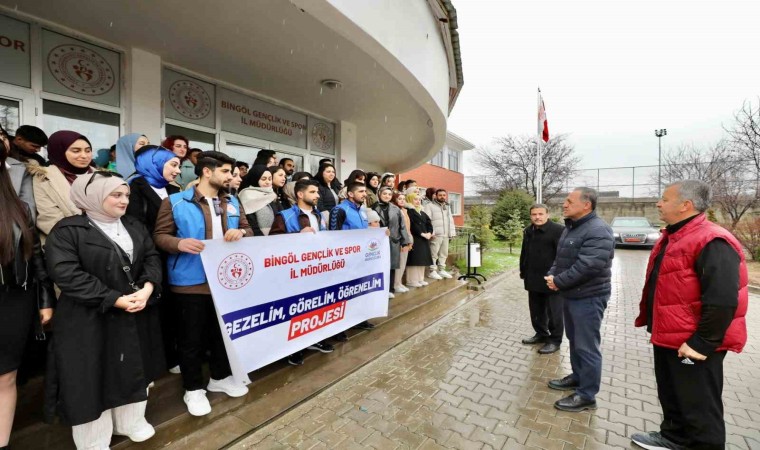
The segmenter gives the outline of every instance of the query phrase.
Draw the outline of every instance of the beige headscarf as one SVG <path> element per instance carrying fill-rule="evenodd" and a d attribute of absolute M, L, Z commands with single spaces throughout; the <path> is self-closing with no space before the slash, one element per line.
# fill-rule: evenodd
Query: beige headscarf
<path fill-rule="evenodd" d="M 109 176 L 103 176 L 101 172 L 93 172 L 93 173 L 80 176 L 75 180 L 71 186 L 70 197 L 75 206 L 87 213 L 87 216 L 98 222 L 111 223 L 118 221 L 121 217 L 114 217 L 106 213 L 103 207 L 104 200 L 115 190 L 123 185 L 129 185 L 120 177 L 115 175 Z M 94 176 L 94 180 L 88 186 L 88 183 Z"/>

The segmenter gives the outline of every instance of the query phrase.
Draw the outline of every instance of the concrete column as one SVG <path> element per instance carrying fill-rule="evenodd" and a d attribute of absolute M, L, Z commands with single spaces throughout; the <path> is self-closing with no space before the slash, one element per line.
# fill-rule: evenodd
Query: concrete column
<path fill-rule="evenodd" d="M 127 133 L 137 132 L 146 135 L 152 144 L 159 144 L 162 137 L 162 115 L 161 104 L 162 98 L 161 83 L 162 69 L 160 56 L 136 48 L 132 48 L 128 51 L 126 77 L 127 106 L 126 121 Z"/>
<path fill-rule="evenodd" d="M 356 125 L 350 122 L 340 121 L 337 126 L 339 159 L 338 160 L 339 179 L 344 180 L 352 170 L 357 169 L 357 129 Z"/>

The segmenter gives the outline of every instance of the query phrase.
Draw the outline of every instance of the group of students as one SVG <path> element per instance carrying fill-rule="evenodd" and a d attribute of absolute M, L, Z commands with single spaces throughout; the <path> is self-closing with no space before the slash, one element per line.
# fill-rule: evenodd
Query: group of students
<path fill-rule="evenodd" d="M 222 239 L 229 242 L 252 236 L 387 226 L 391 251 L 390 297 L 427 284 L 424 276 L 435 279 L 452 277 L 445 269 L 448 240 L 455 232 L 445 190 L 430 189 L 425 197 L 412 181 L 394 190 L 395 175 L 353 171 L 342 186 L 336 179 L 336 170 L 330 160 L 322 160 L 316 175 L 297 171 L 291 159 L 278 160 L 273 150 L 261 150 L 250 167 L 220 152 L 191 149 L 187 138 L 171 135 L 157 147 L 141 134 L 124 135 L 96 164 L 89 138 L 75 131 L 57 131 L 49 137 L 37 127 L 21 126 L 13 137 L 0 127 L 0 339 L 0 449 L 8 445 L 16 403 L 16 376 L 29 335 L 49 333 L 45 387 L 45 418 L 71 424 L 73 440 L 79 449 L 107 449 L 114 433 L 140 443 L 156 433 L 144 417 L 150 387 L 167 371 L 182 375 L 188 413 L 199 417 L 212 411 L 206 392 L 222 392 L 233 397 L 245 396 L 248 388 L 233 378 L 200 256 L 206 239 Z M 334 349 L 326 340 L 308 348 L 325 353 Z M 303 351 L 288 357 L 289 364 L 303 365 Z M 210 379 L 205 382 L 201 366 L 208 359 Z M 373 325 L 366 321 L 356 327 L 372 330 Z M 331 339 L 344 342 L 347 338 L 343 332 Z M 39 154 L 47 146 L 47 161 Z"/>

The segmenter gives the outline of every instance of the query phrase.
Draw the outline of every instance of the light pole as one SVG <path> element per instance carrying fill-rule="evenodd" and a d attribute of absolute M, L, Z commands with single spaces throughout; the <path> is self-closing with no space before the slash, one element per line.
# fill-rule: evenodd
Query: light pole
<path fill-rule="evenodd" d="M 661 195 L 661 138 L 667 134 L 667 129 L 660 129 L 655 131 L 655 135 L 658 139 L 658 197 L 662 196 Z"/>

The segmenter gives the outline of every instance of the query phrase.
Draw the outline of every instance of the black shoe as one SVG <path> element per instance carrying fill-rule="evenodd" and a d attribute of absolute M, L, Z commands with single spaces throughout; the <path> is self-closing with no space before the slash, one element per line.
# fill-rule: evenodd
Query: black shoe
<path fill-rule="evenodd" d="M 550 354 L 558 351 L 560 347 L 559 345 L 552 343 L 547 343 L 538 350 L 538 353 L 543 354 Z"/>
<path fill-rule="evenodd" d="M 372 324 L 367 321 L 364 321 L 354 326 L 353 328 L 355 328 L 363 330 L 373 330 L 376 326 Z"/>
<path fill-rule="evenodd" d="M 304 359 L 302 350 L 298 352 L 293 354 L 289 356 L 287 360 L 290 365 L 296 366 L 300 366 L 304 364 Z"/>
<path fill-rule="evenodd" d="M 569 396 L 559 400 L 554 403 L 554 407 L 557 409 L 570 412 L 580 412 L 584 410 L 597 408 L 597 404 L 595 400 L 588 400 L 583 398 L 577 394 L 573 394 Z"/>
<path fill-rule="evenodd" d="M 537 334 L 530 338 L 524 339 L 521 341 L 523 344 L 530 345 L 534 344 L 545 343 L 547 339 L 548 338 Z"/>
<path fill-rule="evenodd" d="M 685 449 L 686 447 L 677 444 L 662 436 L 660 432 L 651 432 L 647 433 L 636 433 L 631 436 L 632 441 L 639 446 L 651 450 L 676 450 Z"/>
<path fill-rule="evenodd" d="M 579 383 L 573 379 L 572 375 L 569 375 L 561 379 L 552 380 L 548 382 L 548 387 L 558 390 L 574 390 L 579 387 Z"/>
<path fill-rule="evenodd" d="M 344 332 L 340 332 L 331 338 L 338 342 L 346 342 L 348 341 L 348 337 L 346 333 Z"/>
<path fill-rule="evenodd" d="M 330 344 L 325 342 L 319 342 L 317 343 L 312 345 L 307 348 L 310 350 L 315 350 L 324 353 L 330 353 L 334 351 L 334 347 Z"/>

